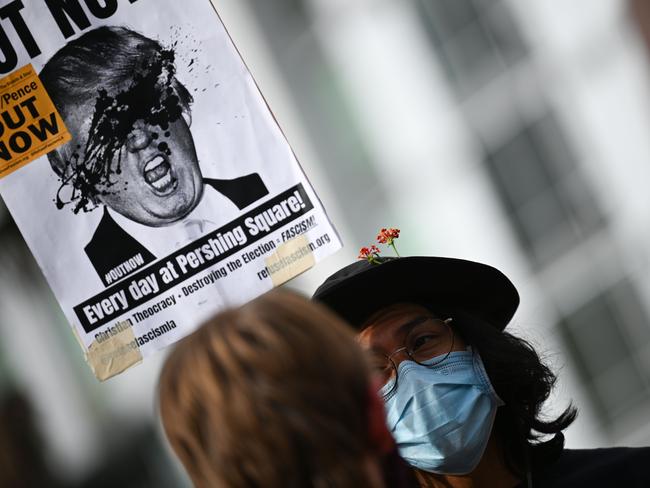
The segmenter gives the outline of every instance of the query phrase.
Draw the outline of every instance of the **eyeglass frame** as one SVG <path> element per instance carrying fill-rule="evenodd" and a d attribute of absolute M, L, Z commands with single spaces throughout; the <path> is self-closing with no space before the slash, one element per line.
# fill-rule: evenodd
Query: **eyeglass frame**
<path fill-rule="evenodd" d="M 382 355 L 389 361 L 395 374 L 395 380 L 391 389 L 383 395 L 385 400 L 389 396 L 396 390 L 398 382 L 398 367 L 393 360 L 393 357 L 400 352 L 405 352 L 409 359 L 422 366 L 431 367 L 440 364 L 446 360 L 453 350 L 455 341 L 455 333 L 449 324 L 454 320 L 450 317 L 441 320 L 439 317 L 423 315 L 415 318 L 411 322 L 415 322 L 420 319 L 430 319 L 442 322 L 448 329 L 451 334 L 451 343 L 450 348 L 444 356 L 439 360 L 430 364 L 423 364 L 414 358 L 406 345 L 396 349 L 387 355 L 379 352 Z M 387 381 L 382 387 L 388 384 Z"/>

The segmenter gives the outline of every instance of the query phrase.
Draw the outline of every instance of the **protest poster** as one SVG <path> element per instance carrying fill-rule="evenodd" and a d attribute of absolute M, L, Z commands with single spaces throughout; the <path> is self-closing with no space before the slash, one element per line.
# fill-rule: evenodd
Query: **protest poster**
<path fill-rule="evenodd" d="M 0 192 L 42 270 L 86 354 L 87 361 L 100 381 L 112 377 L 191 332 L 198 324 L 219 309 L 248 301 L 306 270 L 341 247 L 340 240 L 210 0 L 15 0 L 0 3 Z"/>

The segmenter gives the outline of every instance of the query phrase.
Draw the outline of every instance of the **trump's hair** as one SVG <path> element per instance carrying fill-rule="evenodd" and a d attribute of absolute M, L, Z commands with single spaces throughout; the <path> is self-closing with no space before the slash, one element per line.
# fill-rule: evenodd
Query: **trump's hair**
<path fill-rule="evenodd" d="M 93 105 L 99 94 L 99 90 L 104 90 L 110 95 L 125 89 L 133 80 L 134 76 L 146 63 L 160 55 L 164 49 L 160 43 L 128 28 L 116 26 L 103 26 L 92 30 L 69 42 L 51 57 L 39 74 L 40 78 L 55 106 L 64 119 L 72 111 L 89 110 L 89 104 Z M 184 110 L 189 111 L 194 98 L 184 85 L 174 76 L 172 86 Z M 59 151 L 52 151 L 48 155 L 52 167 L 59 176 L 64 174 L 66 169 L 65 160 Z M 72 133 L 74 139 L 81 135 Z"/>

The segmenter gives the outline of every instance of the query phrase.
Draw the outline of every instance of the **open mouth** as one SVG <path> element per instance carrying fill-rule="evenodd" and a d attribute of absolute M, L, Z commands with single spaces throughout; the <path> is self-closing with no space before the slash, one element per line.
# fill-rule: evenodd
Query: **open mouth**
<path fill-rule="evenodd" d="M 153 188 L 156 193 L 163 195 L 171 193 L 177 187 L 177 180 L 174 176 L 168 160 L 161 155 L 157 155 L 148 162 L 144 168 L 144 178 L 147 184 Z"/>

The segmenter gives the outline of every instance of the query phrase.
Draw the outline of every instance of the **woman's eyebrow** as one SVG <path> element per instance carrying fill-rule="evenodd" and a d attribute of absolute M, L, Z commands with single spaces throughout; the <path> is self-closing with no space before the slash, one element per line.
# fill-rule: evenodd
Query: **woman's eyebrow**
<path fill-rule="evenodd" d="M 413 328 L 426 320 L 433 317 L 421 315 L 423 316 L 418 316 L 410 320 L 399 326 L 395 333 L 395 336 L 402 338 L 406 336 Z M 364 349 L 370 352 L 383 354 L 385 355 L 389 353 L 385 351 L 381 348 L 374 345 L 369 345 L 369 347 L 364 347 Z"/>
<path fill-rule="evenodd" d="M 430 318 L 432 318 L 428 316 L 418 316 L 401 325 L 396 331 L 396 335 L 400 336 L 405 336 L 416 326 L 420 324 Z"/>

